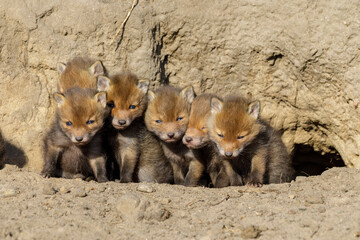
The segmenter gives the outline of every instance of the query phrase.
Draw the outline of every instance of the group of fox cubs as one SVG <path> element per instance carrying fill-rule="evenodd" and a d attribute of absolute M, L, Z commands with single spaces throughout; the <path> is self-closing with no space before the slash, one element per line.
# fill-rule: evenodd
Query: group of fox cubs
<path fill-rule="evenodd" d="M 107 77 L 102 62 L 78 57 L 66 64 L 58 64 L 57 69 L 60 74 L 57 91 L 54 95 L 57 106 L 56 117 L 44 140 L 44 165 L 41 173 L 42 177 L 86 178 L 93 175 L 99 183 L 118 178 L 122 183 L 131 182 L 144 182 L 173 183 L 187 186 L 208 185 L 219 187 L 249 185 L 258 187 L 265 183 L 278 183 L 292 181 L 294 174 L 290 157 L 278 133 L 259 117 L 261 103 L 239 96 L 227 96 L 223 98 L 210 94 L 196 95 L 192 86 L 180 89 L 170 85 L 159 87 L 156 91 L 149 90 L 149 81 L 139 79 L 132 73 L 122 73 Z"/>

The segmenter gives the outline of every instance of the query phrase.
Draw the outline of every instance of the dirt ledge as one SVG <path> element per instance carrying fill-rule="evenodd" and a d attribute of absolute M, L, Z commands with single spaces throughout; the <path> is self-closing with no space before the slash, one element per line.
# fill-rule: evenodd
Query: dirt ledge
<path fill-rule="evenodd" d="M 91 181 L 56 179 L 44 179 L 35 173 L 8 165 L 0 172 L 0 239 L 7 239 L 175 239 L 225 239 L 255 238 L 262 239 L 354 239 L 360 237 L 360 172 L 354 169 L 344 168 L 332 168 L 319 176 L 307 177 L 298 177 L 295 182 L 275 185 L 267 185 L 260 188 L 238 187 L 229 187 L 221 189 L 212 189 L 200 187 L 192 188 L 162 184 L 123 184 L 111 182 L 101 184 Z"/>

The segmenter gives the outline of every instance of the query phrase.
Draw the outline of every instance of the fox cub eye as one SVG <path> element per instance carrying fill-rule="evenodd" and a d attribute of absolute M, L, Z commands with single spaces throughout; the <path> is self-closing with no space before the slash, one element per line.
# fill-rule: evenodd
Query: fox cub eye
<path fill-rule="evenodd" d="M 129 109 L 135 109 L 137 107 L 135 105 L 131 105 L 130 104 Z"/>
<path fill-rule="evenodd" d="M 199 129 L 202 130 L 206 129 L 206 127 L 204 126 Z"/>
<path fill-rule="evenodd" d="M 218 135 L 220 138 L 224 138 L 224 136 L 223 135 L 218 133 Z"/>
<path fill-rule="evenodd" d="M 116 107 L 115 106 L 113 102 L 109 102 L 108 104 L 107 102 L 108 107 L 112 108 Z"/>
<path fill-rule="evenodd" d="M 179 117 L 175 120 L 178 121 L 179 121 L 183 119 L 183 117 Z"/>
<path fill-rule="evenodd" d="M 160 120 L 156 120 L 156 123 L 162 123 L 162 121 Z"/>
<path fill-rule="evenodd" d="M 67 121 L 66 124 L 68 126 L 72 126 L 72 122 L 71 121 Z"/>
<path fill-rule="evenodd" d="M 88 125 L 92 124 L 96 121 L 93 120 L 89 120 L 85 123 Z"/>
<path fill-rule="evenodd" d="M 237 139 L 239 140 L 244 138 L 246 136 L 238 136 Z"/>

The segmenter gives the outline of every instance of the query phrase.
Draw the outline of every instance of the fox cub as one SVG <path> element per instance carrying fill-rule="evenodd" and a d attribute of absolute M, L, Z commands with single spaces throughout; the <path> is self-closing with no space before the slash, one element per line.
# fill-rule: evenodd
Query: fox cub
<path fill-rule="evenodd" d="M 147 94 L 149 86 L 149 80 L 139 80 L 136 75 L 129 73 L 122 73 L 114 76 L 109 79 L 102 76 L 98 78 L 98 89 L 107 92 L 108 96 L 107 104 L 111 110 L 111 124 L 113 128 L 107 130 L 107 139 L 110 144 L 112 153 L 115 157 L 119 170 L 120 182 L 124 183 L 133 181 L 134 170 L 140 153 L 140 133 L 145 128 L 143 120 L 143 114 L 147 105 Z"/>
<path fill-rule="evenodd" d="M 42 177 L 50 177 L 55 176 L 67 178 L 85 178 L 92 174 L 94 174 L 98 182 L 102 182 L 107 181 L 106 172 L 106 164 L 104 155 L 102 149 L 102 137 L 100 131 L 104 123 L 105 116 L 108 114 L 106 110 L 106 92 L 98 92 L 93 89 L 69 88 L 64 94 L 56 93 L 53 95 L 58 106 L 55 120 L 45 138 L 44 145 L 44 165 L 42 173 Z"/>
<path fill-rule="evenodd" d="M 57 68 L 59 75 L 60 73 L 60 78 L 58 84 L 58 92 L 64 93 L 68 89 L 74 87 L 79 87 L 85 89 L 89 88 L 93 89 L 97 89 L 97 77 L 103 75 L 105 71 L 103 66 L 101 62 L 99 61 L 94 62 L 93 60 L 87 58 L 77 57 L 66 64 L 60 63 L 57 64 Z"/>
<path fill-rule="evenodd" d="M 159 140 L 164 152 L 164 154 L 170 163 L 173 169 L 174 183 L 189 186 L 196 186 L 200 179 L 204 170 L 204 164 L 198 156 L 191 150 L 186 147 L 182 142 L 182 138 L 185 133 L 189 119 L 191 104 L 195 96 L 193 87 L 189 86 L 180 90 L 172 86 L 164 86 L 159 88 L 156 92 L 149 91 L 148 94 L 149 98 L 149 102 L 147 110 L 145 114 L 145 123 L 148 130 L 156 135 Z"/>
<path fill-rule="evenodd" d="M 222 159 L 226 174 L 229 176 L 231 185 L 242 185 L 246 184 L 254 186 L 261 186 L 265 183 L 276 183 L 287 182 L 293 179 L 293 175 L 294 171 L 291 166 L 291 161 L 286 148 L 281 139 L 280 135 L 271 127 L 259 118 L 260 110 L 260 101 L 249 102 L 247 99 L 237 96 L 228 96 L 222 101 L 217 98 L 211 98 L 211 116 L 208 123 L 209 129 L 209 135 L 211 139 L 216 145 L 218 154 Z"/>
<path fill-rule="evenodd" d="M 216 152 L 216 148 L 209 138 L 208 131 L 207 123 L 210 116 L 210 102 L 212 97 L 216 95 L 204 93 L 196 97 L 192 103 L 190 112 L 189 121 L 186 132 L 182 140 L 184 144 L 195 152 L 202 158 L 202 162 L 206 163 L 206 170 L 210 177 L 212 184 L 216 187 L 224 187 L 229 185 L 229 180 L 227 176 L 222 167 L 222 164 Z"/>
<path fill-rule="evenodd" d="M 106 92 L 97 92 L 96 87 L 96 76 L 104 72 L 103 68 L 100 62 L 94 62 L 88 59 L 82 58 L 76 58 L 66 65 L 59 64 L 58 69 L 61 74 L 59 84 L 59 88 L 60 92 L 54 94 L 54 98 L 57 104 L 57 110 L 55 119 L 44 140 L 44 164 L 41 176 L 46 177 L 55 176 L 69 178 L 85 178 L 91 175 L 95 175 L 97 181 L 102 182 L 107 181 L 106 170 L 106 161 L 102 144 L 102 135 L 101 130 L 104 124 L 105 117 L 109 114 L 106 107 Z"/>

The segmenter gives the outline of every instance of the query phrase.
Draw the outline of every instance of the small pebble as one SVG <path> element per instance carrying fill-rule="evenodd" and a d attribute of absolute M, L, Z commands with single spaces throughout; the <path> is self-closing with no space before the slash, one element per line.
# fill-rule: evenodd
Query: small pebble
<path fill-rule="evenodd" d="M 15 189 L 10 188 L 8 189 L 0 189 L 0 197 L 4 197 L 4 198 L 8 197 L 12 197 L 17 195 L 16 191 L 15 190 Z"/>
<path fill-rule="evenodd" d="M 42 193 L 45 195 L 52 195 L 56 194 L 56 190 L 50 185 L 44 185 Z"/>
<path fill-rule="evenodd" d="M 169 204 L 171 201 L 172 200 L 168 198 L 164 198 L 160 200 L 160 203 L 163 204 Z"/>
<path fill-rule="evenodd" d="M 98 191 L 101 192 L 105 192 L 106 188 L 105 186 L 101 185 L 98 187 Z"/>
<path fill-rule="evenodd" d="M 323 204 L 324 202 L 323 198 L 321 197 L 323 196 L 318 196 L 312 195 L 314 196 L 310 196 L 306 197 L 305 202 L 308 204 Z"/>
<path fill-rule="evenodd" d="M 291 194 L 289 196 L 290 199 L 294 199 L 295 197 L 295 195 Z"/>
<path fill-rule="evenodd" d="M 87 192 L 91 191 L 95 189 L 93 186 L 87 186 L 86 188 L 85 186 L 85 191 L 87 191 Z"/>
<path fill-rule="evenodd" d="M 241 237 L 245 239 L 254 239 L 259 237 L 261 232 L 261 230 L 256 226 L 252 225 L 248 227 L 247 227 L 242 230 Z"/>
<path fill-rule="evenodd" d="M 141 192 L 150 193 L 155 192 L 155 189 L 149 185 L 147 184 L 140 183 L 137 188 L 136 190 Z"/>
<path fill-rule="evenodd" d="M 296 213 L 296 211 L 292 209 L 287 212 L 290 214 L 295 215 Z"/>
<path fill-rule="evenodd" d="M 139 197 L 133 194 L 132 194 L 129 193 L 122 196 L 120 196 L 119 201 L 116 207 L 119 212 L 120 212 L 124 219 L 128 219 L 137 220 L 138 216 L 140 202 L 141 202 Z"/>
<path fill-rule="evenodd" d="M 74 191 L 73 189 L 74 196 L 77 197 L 86 197 L 87 195 L 86 191 L 83 189 L 75 189 Z"/>
<path fill-rule="evenodd" d="M 70 189 L 66 188 L 67 187 L 62 186 L 59 190 L 60 193 L 65 194 L 70 192 Z"/>
<path fill-rule="evenodd" d="M 326 212 L 326 208 L 323 206 L 319 206 L 318 209 L 319 212 L 322 213 Z"/>
<path fill-rule="evenodd" d="M 183 218 L 187 216 L 188 214 L 184 211 L 180 211 L 179 214 L 181 218 Z"/>
<path fill-rule="evenodd" d="M 161 204 L 154 202 L 152 202 L 145 205 L 144 219 L 149 220 L 163 221 L 167 219 L 171 216 L 170 212 L 165 208 L 160 205 Z"/>

